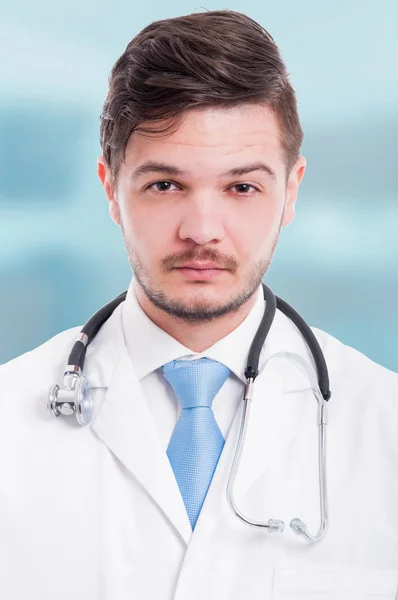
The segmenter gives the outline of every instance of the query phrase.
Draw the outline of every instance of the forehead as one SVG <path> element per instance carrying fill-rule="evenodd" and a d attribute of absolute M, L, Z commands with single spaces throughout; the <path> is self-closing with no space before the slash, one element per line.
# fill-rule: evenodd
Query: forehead
<path fill-rule="evenodd" d="M 243 105 L 235 108 L 219 108 L 191 109 L 185 113 L 178 128 L 166 134 L 132 132 L 126 148 L 126 164 L 136 164 L 150 158 L 164 158 L 171 153 L 175 157 L 185 161 L 189 160 L 214 160 L 218 162 L 232 155 L 266 157 L 274 163 L 283 162 L 280 129 L 274 113 L 265 105 Z M 149 128 L 154 125 L 149 122 L 142 125 Z M 156 123 L 156 128 L 161 128 L 164 123 Z"/>

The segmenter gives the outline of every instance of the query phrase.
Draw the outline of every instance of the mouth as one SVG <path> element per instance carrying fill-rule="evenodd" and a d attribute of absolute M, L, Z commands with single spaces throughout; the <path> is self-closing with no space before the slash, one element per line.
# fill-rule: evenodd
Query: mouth
<path fill-rule="evenodd" d="M 226 269 L 218 268 L 207 268 L 189 267 L 185 266 L 176 268 L 176 272 L 177 271 L 187 279 L 206 280 L 214 278 L 219 276 L 227 272 Z"/>

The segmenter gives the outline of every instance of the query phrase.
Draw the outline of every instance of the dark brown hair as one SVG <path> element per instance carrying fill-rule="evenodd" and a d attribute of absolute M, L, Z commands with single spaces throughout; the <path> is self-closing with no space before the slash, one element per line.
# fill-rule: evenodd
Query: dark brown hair
<path fill-rule="evenodd" d="M 234 107 L 244 104 L 266 104 L 276 116 L 281 130 L 281 141 L 288 173 L 298 157 L 303 136 L 297 109 L 296 97 L 279 50 L 270 34 L 258 23 L 244 14 L 229 10 L 218 10 L 198 13 L 154 22 L 147 26 L 129 43 L 124 52 L 114 65 L 109 78 L 109 91 L 102 111 L 100 135 L 104 159 L 115 179 L 121 163 L 124 159 L 126 146 L 133 131 L 160 133 L 172 131 L 178 127 L 185 112 L 190 109 L 212 107 Z M 162 120 L 167 124 L 161 128 L 153 125 Z M 145 129 L 142 122 L 151 122 Z"/>

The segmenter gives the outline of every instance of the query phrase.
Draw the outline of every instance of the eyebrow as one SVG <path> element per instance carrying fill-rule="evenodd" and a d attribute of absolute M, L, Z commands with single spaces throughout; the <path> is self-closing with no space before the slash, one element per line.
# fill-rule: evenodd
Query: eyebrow
<path fill-rule="evenodd" d="M 176 166 L 160 162 L 152 161 L 147 161 L 133 171 L 131 175 L 132 179 L 137 179 L 149 173 L 163 173 L 174 176 L 183 176 L 190 175 L 191 172 L 182 170 Z M 231 169 L 219 175 L 218 178 L 241 176 L 256 171 L 262 171 L 269 175 L 272 179 L 276 179 L 275 173 L 267 164 L 260 162 L 257 162 L 245 165 Z"/>

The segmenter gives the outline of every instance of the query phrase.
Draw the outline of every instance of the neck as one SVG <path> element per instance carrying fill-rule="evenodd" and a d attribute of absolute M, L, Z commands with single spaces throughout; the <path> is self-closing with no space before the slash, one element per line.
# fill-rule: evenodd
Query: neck
<path fill-rule="evenodd" d="M 152 304 L 139 285 L 134 281 L 134 287 L 137 299 L 142 309 L 145 313 L 156 325 L 193 352 L 203 352 L 218 341 L 226 336 L 239 326 L 244 320 L 255 303 L 256 298 L 255 294 L 236 311 L 213 320 L 205 322 L 191 323 L 177 318 Z"/>

